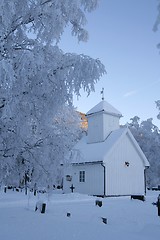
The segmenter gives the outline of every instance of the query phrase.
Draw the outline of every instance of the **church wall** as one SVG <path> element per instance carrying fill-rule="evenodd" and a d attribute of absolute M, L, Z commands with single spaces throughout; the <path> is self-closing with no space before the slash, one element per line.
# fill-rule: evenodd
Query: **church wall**
<path fill-rule="evenodd" d="M 113 150 L 107 162 L 106 187 L 107 195 L 144 195 L 145 189 L 144 170 L 144 166 L 142 161 L 138 153 L 130 139 L 129 136 L 125 135 Z"/>
<path fill-rule="evenodd" d="M 72 181 L 68 182 L 64 177 L 64 192 L 67 193 L 71 192 L 70 186 L 73 184 L 74 188 L 74 192 L 75 192 L 92 195 L 103 195 L 104 193 L 104 171 L 102 166 L 100 165 L 102 164 L 84 164 L 80 165 L 74 165 L 73 164 L 72 169 L 70 172 L 72 179 Z M 84 182 L 80 182 L 80 171 L 84 171 L 85 173 L 85 180 Z"/>

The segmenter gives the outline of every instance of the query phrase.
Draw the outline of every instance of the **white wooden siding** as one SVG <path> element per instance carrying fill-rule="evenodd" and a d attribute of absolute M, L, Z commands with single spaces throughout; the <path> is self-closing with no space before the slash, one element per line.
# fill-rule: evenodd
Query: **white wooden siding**
<path fill-rule="evenodd" d="M 88 143 L 91 143 L 100 142 L 104 140 L 103 137 L 103 114 L 96 114 L 90 117 L 88 117 Z"/>
<path fill-rule="evenodd" d="M 136 149 L 130 139 L 128 135 L 125 135 L 119 142 L 114 151 L 114 147 L 109 157 L 109 159 L 106 159 L 107 164 L 106 173 L 106 191 L 107 195 L 144 195 L 144 166 L 142 161 Z M 129 167 L 125 166 L 125 162 L 129 162 Z"/>
<path fill-rule="evenodd" d="M 73 184 L 75 188 L 73 192 L 77 192 L 90 195 L 103 195 L 104 193 L 104 169 L 101 164 L 86 164 L 82 165 L 73 165 L 72 168 L 72 174 L 71 172 L 72 177 L 72 181 L 67 183 L 64 177 L 64 192 L 66 193 L 71 192 L 70 186 Z M 79 182 L 79 172 L 81 171 L 85 171 L 85 182 Z"/>
<path fill-rule="evenodd" d="M 89 116 L 88 117 L 88 143 L 95 143 L 99 142 L 104 141 L 110 132 L 115 130 L 119 128 L 119 117 L 104 113 L 99 113 Z"/>
<path fill-rule="evenodd" d="M 115 116 L 107 114 L 103 114 L 103 124 L 104 130 L 103 128 L 104 134 L 104 141 L 105 139 L 111 131 L 113 131 L 117 129 L 119 129 L 119 117 L 117 116 Z"/>

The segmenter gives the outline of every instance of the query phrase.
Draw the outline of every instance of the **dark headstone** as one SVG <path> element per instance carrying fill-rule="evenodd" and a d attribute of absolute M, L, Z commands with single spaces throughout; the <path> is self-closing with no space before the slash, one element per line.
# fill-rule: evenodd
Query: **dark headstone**
<path fill-rule="evenodd" d="M 102 217 L 102 222 L 105 224 L 107 224 L 107 218 Z"/>
<path fill-rule="evenodd" d="M 145 201 L 145 197 L 142 195 L 131 195 L 131 199 L 139 199 L 137 200 Z"/>
<path fill-rule="evenodd" d="M 95 205 L 101 207 L 102 205 L 102 201 L 98 200 L 96 200 L 95 203 Z"/>
<path fill-rule="evenodd" d="M 71 213 L 67 212 L 67 217 L 70 217 L 71 215 Z"/>
<path fill-rule="evenodd" d="M 45 213 L 46 205 L 47 204 L 40 201 L 39 200 L 36 204 L 35 211 L 37 211 L 37 210 L 42 213 Z"/>
<path fill-rule="evenodd" d="M 158 216 L 160 216 L 160 193 L 159 196 L 158 196 L 156 204 L 158 209 Z"/>
<path fill-rule="evenodd" d="M 42 204 L 41 213 L 45 213 L 46 205 L 45 203 Z"/>

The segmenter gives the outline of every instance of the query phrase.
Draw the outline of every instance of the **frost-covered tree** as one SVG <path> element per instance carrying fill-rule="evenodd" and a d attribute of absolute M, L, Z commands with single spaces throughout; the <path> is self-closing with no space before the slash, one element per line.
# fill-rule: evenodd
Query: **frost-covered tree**
<path fill-rule="evenodd" d="M 150 163 L 150 166 L 148 170 L 147 168 L 147 182 L 149 187 L 158 186 L 160 183 L 160 150 L 159 152 L 160 146 L 160 131 L 157 126 L 155 126 L 152 122 L 152 118 L 140 122 L 140 118 L 136 116 L 137 117 L 131 118 L 131 123 L 128 124 L 129 127 L 131 131 L 138 143 Z"/>
<path fill-rule="evenodd" d="M 157 100 L 156 102 L 155 100 L 156 106 L 159 112 L 157 116 L 157 120 L 158 118 L 160 121 L 160 100 Z"/>
<path fill-rule="evenodd" d="M 86 41 L 88 37 L 88 33 L 84 28 L 86 21 L 85 12 L 90 12 L 96 8 L 98 0 L 11 0 L 1 0 L 0 3 L 0 177 L 1 182 L 17 182 L 27 176 L 31 177 L 33 183 L 51 183 L 57 176 L 57 167 L 64 158 L 67 151 L 69 151 L 77 137 L 77 121 L 72 104 L 72 100 L 73 94 L 80 95 L 79 91 L 82 87 L 88 94 L 94 90 L 94 85 L 105 72 L 103 64 L 98 60 L 82 54 L 64 53 L 59 47 L 59 43 L 63 34 L 65 27 L 71 26 L 71 34 L 77 37 L 79 41 Z"/>
<path fill-rule="evenodd" d="M 153 29 L 155 32 L 159 30 L 158 29 L 160 24 L 160 0 L 157 0 L 158 3 L 157 8 L 157 13 L 158 11 L 155 23 L 153 27 Z M 160 43 L 156 46 L 158 46 L 159 49 L 160 47 Z"/>

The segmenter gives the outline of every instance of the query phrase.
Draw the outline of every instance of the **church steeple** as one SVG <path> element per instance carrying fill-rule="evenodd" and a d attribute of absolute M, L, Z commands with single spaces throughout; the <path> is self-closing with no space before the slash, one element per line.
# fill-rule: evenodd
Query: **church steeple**
<path fill-rule="evenodd" d="M 100 142 L 104 141 L 111 131 L 113 131 L 119 128 L 119 120 L 121 116 L 122 118 L 122 114 L 110 104 L 107 102 L 103 100 L 102 101 L 90 110 L 87 112 L 86 116 L 88 119 L 88 143 L 91 143 Z"/>

